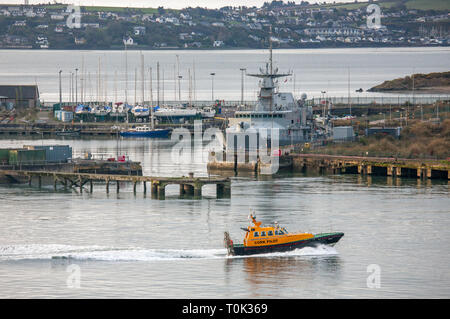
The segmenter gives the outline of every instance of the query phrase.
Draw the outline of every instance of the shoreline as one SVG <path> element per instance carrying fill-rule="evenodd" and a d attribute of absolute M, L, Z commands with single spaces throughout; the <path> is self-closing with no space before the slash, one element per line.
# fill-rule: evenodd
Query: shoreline
<path fill-rule="evenodd" d="M 328 50 L 332 49 L 343 50 L 368 49 L 443 49 L 441 50 L 450 49 L 450 45 L 440 45 L 418 46 L 392 46 L 388 45 L 384 46 L 374 45 L 362 45 L 360 46 L 313 46 L 299 47 L 273 48 L 274 51 L 289 50 L 287 51 L 300 50 L 322 50 L 320 49 Z M 266 48 L 234 47 L 225 48 L 223 47 L 217 48 L 212 47 L 204 48 L 181 48 L 170 47 L 160 48 L 136 46 L 134 47 L 127 47 L 127 51 L 156 51 L 160 52 L 165 51 L 192 51 L 196 52 L 209 51 L 262 51 L 269 50 Z M 28 47 L 0 47 L 0 51 L 4 50 L 9 51 L 19 50 L 26 51 L 50 51 L 48 52 L 57 51 L 125 51 L 124 47 L 106 48 L 51 48 L 47 49 Z"/>

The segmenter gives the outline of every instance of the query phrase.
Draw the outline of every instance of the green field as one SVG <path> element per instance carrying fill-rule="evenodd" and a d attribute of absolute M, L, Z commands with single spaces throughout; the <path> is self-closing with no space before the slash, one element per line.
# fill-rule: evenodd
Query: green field
<path fill-rule="evenodd" d="M 427 10 L 450 11 L 450 0 L 415 0 L 399 1 L 401 0 L 393 1 L 395 0 L 389 1 L 376 1 L 372 3 L 378 4 L 382 8 L 390 8 L 400 3 L 404 3 L 407 9 Z M 326 7 L 339 9 L 352 10 L 358 9 L 362 7 L 365 7 L 369 4 L 368 1 L 355 3 L 355 2 L 350 1 L 347 3 L 342 3 L 330 4 L 326 5 Z"/>

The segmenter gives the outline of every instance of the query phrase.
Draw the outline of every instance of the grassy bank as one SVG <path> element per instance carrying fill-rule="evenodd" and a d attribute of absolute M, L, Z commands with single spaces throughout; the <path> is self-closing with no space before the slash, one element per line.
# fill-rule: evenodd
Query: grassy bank
<path fill-rule="evenodd" d="M 308 152 L 317 153 L 335 155 L 372 156 L 409 158 L 422 158 L 445 159 L 450 158 L 450 119 L 446 119 L 441 124 L 433 124 L 429 122 L 411 121 L 408 126 L 403 128 L 401 136 L 398 140 L 390 136 L 382 136 L 360 137 L 354 142 L 338 143 L 316 148 Z"/>

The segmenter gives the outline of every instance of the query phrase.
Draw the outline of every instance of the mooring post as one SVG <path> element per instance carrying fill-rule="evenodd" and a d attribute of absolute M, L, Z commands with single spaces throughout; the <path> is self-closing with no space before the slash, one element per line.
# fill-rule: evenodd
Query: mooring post
<path fill-rule="evenodd" d="M 186 195 L 185 194 L 184 184 L 180 184 L 179 187 L 180 192 L 180 196 Z"/>
<path fill-rule="evenodd" d="M 91 178 L 90 181 L 90 193 L 93 193 L 93 182 Z"/>

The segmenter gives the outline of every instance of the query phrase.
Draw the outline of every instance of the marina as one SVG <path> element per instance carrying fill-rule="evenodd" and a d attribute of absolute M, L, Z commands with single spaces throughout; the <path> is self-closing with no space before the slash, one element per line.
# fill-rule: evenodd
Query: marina
<path fill-rule="evenodd" d="M 0 296 L 8 298 L 174 298 L 410 298 L 445 297 L 449 296 L 448 256 L 440 247 L 449 246 L 449 160 L 440 153 L 435 159 L 370 156 L 338 156 L 308 153 L 321 150 L 340 133 L 343 140 L 376 141 L 369 133 L 398 134 L 390 139 L 402 141 L 407 127 L 417 120 L 426 101 L 424 122 L 443 137 L 436 144 L 446 145 L 444 123 L 448 116 L 448 96 L 391 95 L 364 91 L 384 79 L 411 73 L 411 65 L 421 72 L 445 69 L 446 48 L 382 49 L 268 50 L 218 51 L 167 51 L 48 52 L 36 51 L 34 66 L 22 57 L 31 54 L 27 51 L 5 52 L 7 82 L 22 83 L 35 73 L 42 106 L 36 115 L 4 110 L 0 118 L 0 139 L 1 151 L 0 184 Z M 264 152 L 254 156 L 247 133 L 268 129 Z M 71 157 L 49 163 L 49 152 L 40 149 L 63 144 L 71 149 Z M 212 152 L 203 132 L 209 129 L 224 134 L 228 142 Z M 367 283 L 372 265 L 381 267 L 381 288 L 370 288 Z M 78 267 L 81 274 L 79 289 L 68 286 L 69 267 Z M 262 154 L 278 160 L 278 172 L 262 173 L 265 163 Z M 185 156 L 176 136 L 179 128 L 190 138 Z M 243 233 L 241 229 L 249 212 L 256 211 L 259 219 Z M 391 115 L 399 120 L 400 130 L 381 122 Z M 68 87 L 69 73 L 79 69 L 78 95 L 75 77 Z M 245 140 L 240 149 L 233 143 L 234 137 Z M 279 129 L 279 146 L 275 142 L 273 128 Z M 25 63 L 20 70 L 10 69 L 19 63 Z M 213 159 L 214 155 L 224 155 L 222 161 Z M 164 136 L 151 135 L 163 129 Z M 200 126 L 202 135 L 194 134 Z M 283 246 L 274 246 L 275 239 Z M 141 133 L 149 137 L 136 138 Z"/>

